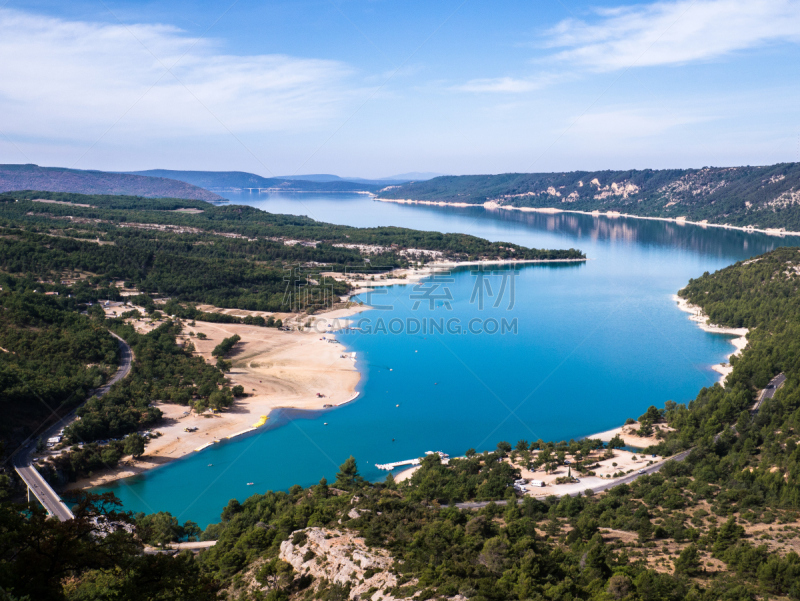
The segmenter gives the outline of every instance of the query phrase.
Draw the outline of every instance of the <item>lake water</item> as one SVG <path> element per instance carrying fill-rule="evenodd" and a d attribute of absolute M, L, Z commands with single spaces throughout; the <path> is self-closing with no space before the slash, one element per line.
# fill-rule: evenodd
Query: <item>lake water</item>
<path fill-rule="evenodd" d="M 581 248 L 590 259 L 585 263 L 536 265 L 479 273 L 467 269 L 437 277 L 434 282 L 395 287 L 364 301 L 387 308 L 361 313 L 363 330 L 337 335 L 348 349 L 356 352 L 362 376 L 359 399 L 343 408 L 318 412 L 280 411 L 259 433 L 219 444 L 151 472 L 105 487 L 119 496 L 128 510 L 150 512 L 168 510 L 182 521 L 215 522 L 227 501 L 271 489 L 314 484 L 323 476 L 332 482 L 340 464 L 353 454 L 364 477 L 375 480 L 386 476 L 374 466 L 441 450 L 457 456 L 469 448 L 492 450 L 499 441 L 566 440 L 606 430 L 669 400 L 686 403 L 719 378 L 710 368 L 733 350 L 726 337 L 702 332 L 677 308 L 671 296 L 691 278 L 798 240 L 655 221 L 567 214 L 544 214 L 382 203 L 361 195 L 275 195 L 230 193 L 230 201 L 277 213 L 303 214 L 321 221 L 359 226 L 391 225 L 446 232 L 458 232 L 540 248 Z M 469 322 L 490 331 L 505 320 L 517 333 L 470 333 Z M 430 331 L 432 325 L 450 324 L 450 332 Z"/>

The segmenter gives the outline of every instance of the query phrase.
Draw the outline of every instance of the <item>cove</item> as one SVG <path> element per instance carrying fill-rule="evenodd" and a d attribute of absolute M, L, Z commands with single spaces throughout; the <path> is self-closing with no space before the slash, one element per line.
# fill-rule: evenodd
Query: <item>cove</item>
<path fill-rule="evenodd" d="M 591 260 L 577 264 L 540 264 L 484 271 L 462 269 L 416 285 L 396 286 L 361 300 L 385 307 L 359 314 L 363 329 L 336 336 L 356 355 L 362 375 L 359 398 L 347 406 L 321 412 L 282 411 L 273 414 L 268 427 L 252 435 L 219 444 L 141 475 L 102 488 L 119 496 L 126 510 L 149 512 L 169 511 L 182 521 L 191 519 L 203 526 L 216 521 L 228 500 L 270 490 L 315 484 L 321 477 L 333 480 L 339 464 L 353 454 L 363 477 L 375 480 L 386 476 L 374 466 L 440 450 L 458 456 L 468 449 L 493 449 L 500 440 L 569 440 L 618 426 L 628 417 L 638 417 L 650 405 L 663 406 L 666 401 L 688 402 L 718 378 L 709 366 L 722 361 L 732 348 L 725 336 L 703 333 L 676 308 L 671 296 L 691 278 L 798 240 L 663 222 L 563 214 L 556 215 L 380 203 L 362 195 L 267 195 L 230 193 L 229 200 L 277 213 L 305 214 L 318 220 L 360 226 L 392 225 L 469 234 L 542 248 L 581 248 Z M 407 324 L 456 321 L 460 325 L 504 320 L 516 322 L 516 333 L 473 333 L 466 329 L 413 331 Z M 372 327 L 382 319 L 387 329 Z"/>

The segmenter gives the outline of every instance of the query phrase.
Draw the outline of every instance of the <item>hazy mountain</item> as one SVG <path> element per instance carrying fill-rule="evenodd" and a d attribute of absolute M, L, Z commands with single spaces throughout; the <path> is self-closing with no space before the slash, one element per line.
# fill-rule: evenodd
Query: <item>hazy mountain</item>
<path fill-rule="evenodd" d="M 87 194 L 102 194 L 129 195 L 147 197 L 166 197 L 209 201 L 222 200 L 220 196 L 190 183 L 162 177 L 144 177 L 139 175 L 88 170 L 82 170 L 53 167 L 42 167 L 32 164 L 8 164 L 0 166 L 0 192 L 23 190 L 34 190 L 54 192 L 71 192 Z"/>
<path fill-rule="evenodd" d="M 386 177 L 381 179 L 399 181 L 424 181 L 445 175 L 444 174 L 431 172 L 410 172 Z"/>
<path fill-rule="evenodd" d="M 136 175 L 154 177 L 165 177 L 182 181 L 205 188 L 214 189 L 261 188 L 287 191 L 310 192 L 374 192 L 384 186 L 380 185 L 349 181 L 330 175 L 305 176 L 319 178 L 315 180 L 306 180 L 299 177 L 280 177 L 268 178 L 247 172 L 235 171 L 186 171 L 156 169 L 143 171 L 131 172 Z"/>
<path fill-rule="evenodd" d="M 381 187 L 391 185 L 395 185 L 412 181 L 412 178 L 392 178 L 370 179 L 355 177 L 344 177 L 328 174 L 309 174 L 307 175 L 284 176 L 284 179 L 288 179 L 296 181 L 334 182 L 346 181 Z"/>

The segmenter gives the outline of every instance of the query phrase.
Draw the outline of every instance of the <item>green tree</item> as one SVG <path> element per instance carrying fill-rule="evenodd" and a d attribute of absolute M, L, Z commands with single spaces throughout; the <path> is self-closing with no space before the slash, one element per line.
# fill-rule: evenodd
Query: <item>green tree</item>
<path fill-rule="evenodd" d="M 196 523 L 188 521 L 181 525 L 176 518 L 168 512 L 160 512 L 152 514 L 136 514 L 136 532 L 145 543 L 157 546 L 163 546 L 187 537 L 195 539 L 200 535 L 201 531 Z"/>
<path fill-rule="evenodd" d="M 124 454 L 133 456 L 135 458 L 141 457 L 145 451 L 145 438 L 136 432 L 127 435 L 124 441 Z"/>
<path fill-rule="evenodd" d="M 691 544 L 682 550 L 679 556 L 675 561 L 674 566 L 674 573 L 677 575 L 695 576 L 701 571 L 700 555 L 697 547 L 695 544 Z"/>
<path fill-rule="evenodd" d="M 621 448 L 625 447 L 625 442 L 619 434 L 616 434 L 608 443 L 607 447 L 610 449 Z"/>
<path fill-rule="evenodd" d="M 350 489 L 363 482 L 363 478 L 359 475 L 355 458 L 351 455 L 340 467 L 336 477 L 335 486 L 341 488 Z"/>

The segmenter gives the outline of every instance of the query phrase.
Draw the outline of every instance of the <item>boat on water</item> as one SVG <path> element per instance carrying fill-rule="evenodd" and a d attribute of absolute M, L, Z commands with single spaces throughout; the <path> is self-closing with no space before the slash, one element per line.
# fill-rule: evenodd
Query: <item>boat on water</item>
<path fill-rule="evenodd" d="M 247 486 L 251 486 L 254 485 L 254 482 L 249 482 L 248 481 Z"/>

